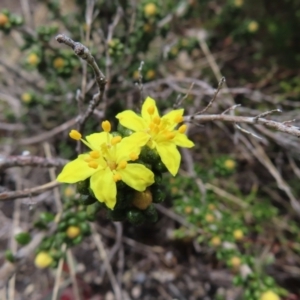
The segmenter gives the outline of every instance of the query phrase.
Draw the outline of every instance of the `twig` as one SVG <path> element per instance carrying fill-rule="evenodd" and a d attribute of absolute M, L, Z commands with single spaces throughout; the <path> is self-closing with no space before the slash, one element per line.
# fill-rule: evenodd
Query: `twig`
<path fill-rule="evenodd" d="M 0 171 L 1 171 L 8 168 L 15 167 L 33 166 L 38 167 L 60 167 L 65 165 L 65 164 L 69 161 L 64 159 L 58 158 L 47 158 L 35 156 L 10 156 L 3 159 L 0 159 Z"/>
<path fill-rule="evenodd" d="M 275 110 L 268 111 L 260 114 L 253 119 L 258 120 L 259 118 L 263 118 L 267 116 L 276 112 L 282 113 L 281 112 L 283 111 L 279 109 L 273 109 Z"/>
<path fill-rule="evenodd" d="M 73 292 L 75 300 L 79 300 L 81 299 L 81 295 L 79 290 L 76 277 L 76 273 L 74 263 L 73 255 L 71 249 L 68 249 L 66 255 L 67 253 L 67 261 L 70 272 L 71 279 L 72 283 Z"/>
<path fill-rule="evenodd" d="M 218 85 L 218 87 L 209 103 L 208 104 L 204 109 L 194 114 L 197 115 L 202 114 L 208 110 L 212 105 L 216 99 L 218 94 L 220 91 L 222 87 L 225 82 L 225 77 L 222 77 L 219 82 Z"/>
<path fill-rule="evenodd" d="M 241 106 L 241 104 L 237 104 L 235 105 L 234 105 L 228 108 L 220 114 L 223 114 L 221 115 L 228 113 L 230 111 L 232 111 L 236 109 L 236 108 Z"/>
<path fill-rule="evenodd" d="M 282 132 L 290 134 L 297 137 L 300 137 L 300 130 L 298 127 L 294 126 L 287 125 L 280 122 L 275 121 L 262 118 L 250 117 L 238 116 L 234 116 L 222 114 L 213 114 L 211 115 L 204 115 L 188 116 L 184 117 L 184 122 L 188 122 L 196 120 L 202 123 L 212 121 L 220 121 L 236 123 L 260 124 L 270 128 L 275 129 Z"/>
<path fill-rule="evenodd" d="M 29 145 L 42 142 L 46 140 L 48 140 L 54 136 L 64 131 L 69 128 L 74 126 L 78 121 L 78 119 L 77 118 L 73 118 L 49 131 L 45 132 L 33 137 L 21 139 L 16 141 L 18 145 Z"/>
<path fill-rule="evenodd" d="M 93 239 L 99 252 L 100 256 L 100 257 L 104 262 L 110 281 L 115 294 L 116 300 L 122 300 L 122 293 L 112 269 L 111 265 L 108 259 L 107 253 L 105 249 L 100 235 L 96 230 L 95 224 L 91 224 L 92 231 L 93 235 Z"/>
<path fill-rule="evenodd" d="M 39 194 L 47 190 L 52 189 L 61 184 L 55 181 L 53 181 L 46 184 L 33 188 L 26 189 L 19 191 L 8 191 L 0 193 L 0 201 L 6 201 L 15 199 L 19 198 L 23 198 L 34 195 Z"/>
<path fill-rule="evenodd" d="M 89 104 L 87 109 L 83 116 L 80 116 L 79 122 L 80 126 L 80 131 L 83 131 L 85 123 L 92 114 L 94 110 L 99 104 L 103 99 L 105 88 L 106 83 L 106 79 L 104 75 L 99 68 L 94 58 L 91 54 L 88 48 L 79 42 L 75 42 L 70 38 L 61 34 L 56 37 L 56 39 L 59 43 L 63 43 L 72 48 L 75 54 L 79 57 L 84 60 L 92 67 L 98 88 L 98 93 L 94 95 L 92 99 Z"/>
<path fill-rule="evenodd" d="M 63 256 L 59 261 L 58 266 L 56 271 L 55 282 L 52 294 L 52 300 L 57 300 L 59 288 L 60 286 L 60 280 L 62 272 L 62 271 L 64 260 Z M 61 251 L 64 252 L 65 252 L 67 247 L 66 244 L 63 244 L 61 247 Z"/>
<path fill-rule="evenodd" d="M 258 139 L 262 139 L 263 138 L 259 136 L 241 127 L 237 124 L 235 124 L 235 127 L 242 132 L 250 135 Z"/>

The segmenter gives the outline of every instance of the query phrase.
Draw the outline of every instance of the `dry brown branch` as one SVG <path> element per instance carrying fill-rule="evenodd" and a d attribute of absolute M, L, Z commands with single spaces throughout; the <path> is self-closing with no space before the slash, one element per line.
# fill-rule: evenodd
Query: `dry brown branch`
<path fill-rule="evenodd" d="M 186 116 L 183 120 L 187 122 L 195 121 L 195 120 L 201 123 L 213 121 L 219 121 L 235 123 L 245 123 L 252 124 L 257 125 L 255 124 L 260 124 L 273 129 L 286 133 L 290 134 L 297 137 L 300 137 L 300 129 L 297 127 L 286 124 L 276 121 L 270 120 L 263 118 L 251 117 L 241 116 L 237 116 L 221 114 L 214 114 L 210 115 L 206 115 Z"/>
<path fill-rule="evenodd" d="M 54 136 L 64 131 L 69 128 L 74 126 L 77 122 L 78 121 L 77 118 L 73 118 L 49 131 L 45 132 L 42 133 L 32 137 L 28 138 L 21 139 L 16 142 L 20 145 L 29 145 L 42 142 L 48 140 Z"/>
<path fill-rule="evenodd" d="M 35 156 L 27 156 L 23 155 L 25 156 L 11 156 L 7 157 L 3 160 L 1 161 L 0 159 L 0 171 L 1 171 L 8 168 L 15 167 L 33 166 L 36 167 L 60 167 L 65 165 L 65 164 L 69 161 L 64 159 L 58 158 L 47 158 Z"/>
<path fill-rule="evenodd" d="M 104 95 L 105 87 L 106 83 L 106 79 L 104 75 L 99 68 L 94 58 L 91 54 L 88 48 L 79 42 L 75 42 L 70 38 L 64 35 L 59 34 L 56 39 L 59 43 L 63 43 L 72 48 L 77 56 L 86 61 L 92 68 L 94 72 L 95 77 L 98 88 L 98 93 L 94 95 L 92 99 L 89 104 L 87 109 L 83 116 L 80 116 L 79 122 L 80 126 L 79 131 L 83 131 L 86 120 L 91 116 L 94 110 L 102 100 Z"/>
<path fill-rule="evenodd" d="M 0 201 L 6 201 L 15 199 L 20 198 L 30 197 L 43 192 L 47 190 L 52 189 L 60 185 L 61 184 L 55 181 L 52 181 L 48 183 L 37 187 L 25 189 L 20 191 L 8 191 L 0 193 Z"/>

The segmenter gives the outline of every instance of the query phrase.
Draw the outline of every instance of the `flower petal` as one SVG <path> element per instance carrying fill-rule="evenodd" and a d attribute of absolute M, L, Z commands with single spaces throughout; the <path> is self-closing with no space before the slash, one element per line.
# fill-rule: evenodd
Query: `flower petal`
<path fill-rule="evenodd" d="M 144 131 L 146 128 L 147 123 L 146 125 L 145 119 L 144 121 L 143 118 L 139 116 L 134 112 L 130 110 L 127 110 L 120 113 L 115 117 L 118 119 L 119 119 L 120 124 L 125 127 L 135 131 Z"/>
<path fill-rule="evenodd" d="M 128 137 L 123 138 L 121 142 L 118 145 L 117 143 L 116 162 L 118 163 L 123 160 L 129 161 L 128 160 L 130 159 L 128 159 L 131 153 L 133 152 L 137 155 L 139 155 L 141 150 L 141 147 L 145 145 L 148 141 L 150 137 L 147 133 L 143 132 L 137 132 L 135 133 L 134 133 Z"/>
<path fill-rule="evenodd" d="M 179 167 L 181 159 L 181 156 L 176 146 L 173 142 L 165 142 L 163 143 L 158 143 L 156 146 L 157 151 L 160 156 L 162 161 L 165 165 L 171 174 L 174 176 L 177 174 Z"/>
<path fill-rule="evenodd" d="M 110 142 L 111 138 L 112 138 L 110 134 L 106 132 L 102 132 L 100 133 L 96 133 L 86 136 L 86 139 L 91 146 L 92 150 L 99 150 L 101 145 L 104 143 L 106 143 Z"/>
<path fill-rule="evenodd" d="M 154 114 L 153 112 L 152 117 L 155 116 L 159 116 L 158 109 L 157 111 L 156 103 L 154 99 L 150 97 L 147 97 L 142 106 L 142 109 L 141 114 L 143 119 L 147 121 L 148 124 L 151 120 L 151 116 L 149 114 L 148 110 L 150 107 L 154 107 Z"/>
<path fill-rule="evenodd" d="M 105 168 L 107 169 L 97 171 L 93 176 L 91 176 L 90 182 L 90 186 L 94 193 L 96 197 L 100 202 L 104 202 L 108 208 L 112 209 L 115 207 L 116 201 L 117 190 L 115 181 L 113 179 L 113 174 L 109 168 Z"/>
<path fill-rule="evenodd" d="M 178 109 L 176 110 L 172 110 L 170 111 L 162 117 L 162 121 L 167 120 L 167 122 L 171 125 L 167 128 L 170 130 L 174 129 L 178 124 L 177 118 L 183 117 L 182 116 L 184 112 L 184 109 Z"/>
<path fill-rule="evenodd" d="M 185 134 L 177 133 L 175 137 L 174 137 L 172 141 L 178 146 L 183 147 L 190 148 L 194 146 L 194 143 L 190 140 L 188 138 Z"/>
<path fill-rule="evenodd" d="M 89 167 L 87 163 L 83 160 L 86 156 L 85 154 L 82 154 L 78 156 L 78 158 L 70 162 L 65 165 L 62 171 L 58 176 L 56 180 L 59 182 L 70 183 L 75 183 L 86 179 L 96 172 L 96 170 L 92 168 Z"/>
<path fill-rule="evenodd" d="M 152 171 L 147 168 L 143 165 L 139 164 L 133 164 L 128 164 L 126 168 L 118 170 L 121 176 L 123 181 L 129 186 L 134 189 L 138 191 L 143 191 L 149 186 L 154 183 L 154 175 Z"/>

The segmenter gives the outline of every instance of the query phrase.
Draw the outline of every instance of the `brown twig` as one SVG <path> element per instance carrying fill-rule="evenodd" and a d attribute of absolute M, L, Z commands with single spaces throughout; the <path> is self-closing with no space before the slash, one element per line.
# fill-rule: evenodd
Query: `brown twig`
<path fill-rule="evenodd" d="M 202 114 L 208 110 L 212 105 L 216 99 L 218 94 L 220 91 L 222 87 L 225 82 L 225 77 L 222 77 L 219 82 L 218 85 L 218 87 L 214 93 L 213 97 L 212 98 L 206 107 L 202 110 L 194 114 L 197 115 Z"/>
<path fill-rule="evenodd" d="M 297 137 L 300 137 L 300 130 L 299 128 L 295 126 L 291 126 L 277 121 L 270 120 L 263 118 L 251 117 L 241 116 L 237 116 L 221 114 L 214 114 L 210 115 L 206 115 L 186 116 L 184 119 L 185 122 L 189 122 L 195 120 L 201 123 L 212 121 L 219 121 L 237 123 L 260 124 L 273 129 L 286 133 L 290 134 Z"/>
<path fill-rule="evenodd" d="M 57 181 L 53 181 L 48 183 L 37 187 L 26 189 L 19 191 L 8 191 L 0 193 L 0 201 L 6 201 L 15 199 L 19 198 L 23 198 L 34 195 L 39 194 L 47 190 L 52 189 L 58 186 L 61 183 L 55 182 Z"/>
<path fill-rule="evenodd" d="M 80 131 L 83 131 L 85 123 L 92 114 L 94 110 L 99 104 L 103 99 L 105 88 L 106 83 L 106 79 L 104 75 L 98 66 L 94 58 L 91 54 L 88 48 L 82 44 L 74 41 L 70 38 L 61 34 L 56 37 L 56 39 L 59 43 L 63 43 L 72 48 L 75 54 L 79 57 L 87 62 L 92 68 L 94 72 L 95 77 L 98 88 L 98 93 L 95 94 L 89 104 L 87 109 L 84 114 L 80 117 L 79 121 L 80 127 Z"/>
<path fill-rule="evenodd" d="M 63 159 L 59 158 L 47 158 L 35 156 L 10 156 L 3 159 L 5 160 L 0 161 L 0 171 L 1 171 L 8 168 L 15 167 L 33 166 L 38 167 L 60 167 L 65 165 L 68 161 L 68 160 Z"/>

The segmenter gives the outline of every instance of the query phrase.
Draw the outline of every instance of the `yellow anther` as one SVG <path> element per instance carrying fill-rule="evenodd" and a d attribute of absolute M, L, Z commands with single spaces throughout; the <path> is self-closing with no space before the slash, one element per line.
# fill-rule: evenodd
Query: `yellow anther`
<path fill-rule="evenodd" d="M 183 117 L 182 116 L 178 114 L 178 115 L 175 116 L 174 121 L 175 123 L 179 123 L 183 122 Z"/>
<path fill-rule="evenodd" d="M 77 130 L 71 130 L 69 134 L 70 137 L 75 140 L 80 140 L 82 136 Z"/>
<path fill-rule="evenodd" d="M 118 164 L 118 168 L 121 169 L 125 169 L 127 165 L 127 162 L 126 161 L 122 161 Z"/>
<path fill-rule="evenodd" d="M 184 134 L 186 131 L 187 127 L 188 126 L 184 124 L 180 126 L 178 130 L 180 132 L 178 133 Z"/>
<path fill-rule="evenodd" d="M 171 132 L 169 132 L 165 134 L 165 136 L 167 140 L 171 140 L 175 137 L 175 133 Z"/>
<path fill-rule="evenodd" d="M 159 125 L 161 120 L 159 116 L 155 116 L 153 119 L 153 122 L 157 125 Z"/>
<path fill-rule="evenodd" d="M 91 158 L 96 159 L 100 157 L 100 152 L 96 150 L 94 150 L 89 153 Z"/>
<path fill-rule="evenodd" d="M 119 173 L 115 173 L 113 176 L 113 180 L 116 182 L 122 180 L 121 175 Z"/>
<path fill-rule="evenodd" d="M 151 115 L 153 115 L 155 110 L 155 107 L 152 105 L 150 105 L 147 110 L 147 112 Z"/>
<path fill-rule="evenodd" d="M 89 156 L 85 158 L 84 157 L 84 161 L 88 163 L 92 161 L 94 159 Z"/>
<path fill-rule="evenodd" d="M 129 156 L 132 161 L 133 161 L 137 160 L 139 156 L 134 152 L 132 152 L 132 154 L 131 152 Z"/>
<path fill-rule="evenodd" d="M 113 137 L 111 141 L 111 145 L 113 145 L 113 146 L 119 143 L 122 139 L 122 137 L 120 136 L 117 136 Z"/>
<path fill-rule="evenodd" d="M 98 167 L 98 163 L 94 161 L 90 161 L 88 164 L 89 167 L 92 168 L 97 169 Z"/>
<path fill-rule="evenodd" d="M 106 132 L 110 132 L 111 130 L 111 126 L 110 122 L 106 120 L 107 121 L 103 121 L 102 124 L 102 129 Z"/>

